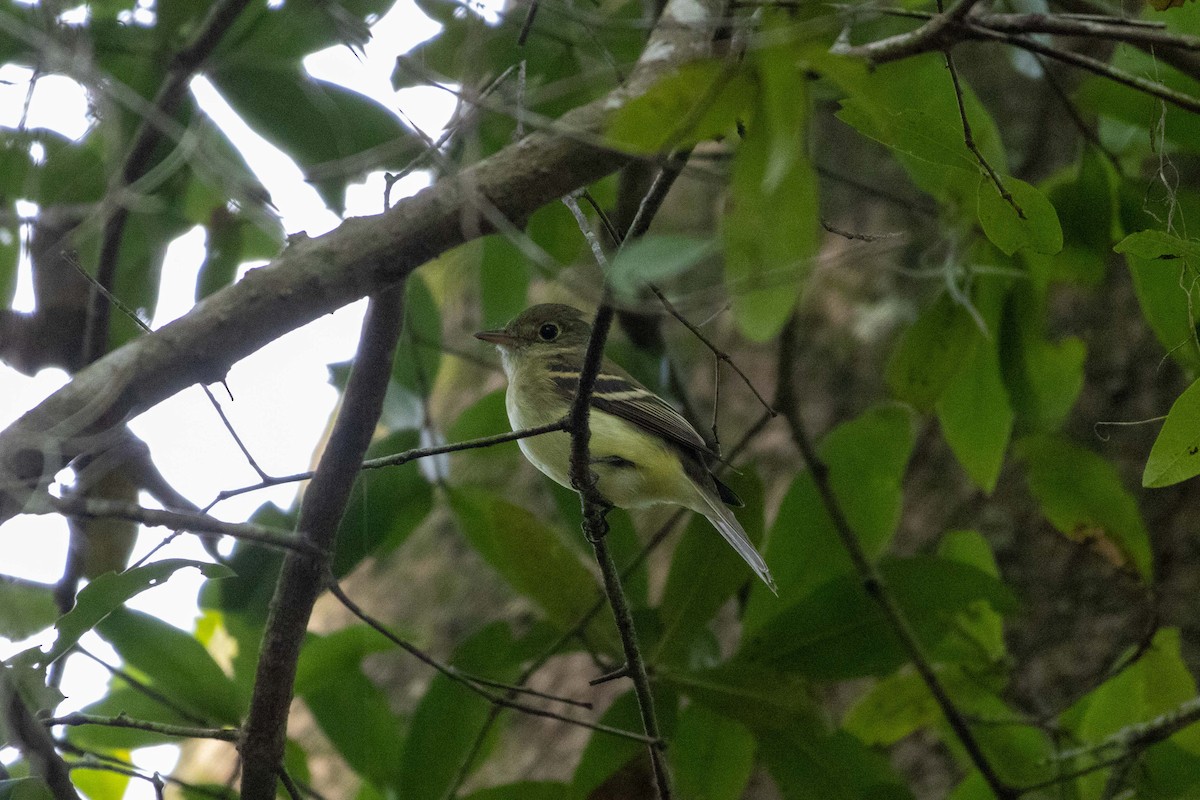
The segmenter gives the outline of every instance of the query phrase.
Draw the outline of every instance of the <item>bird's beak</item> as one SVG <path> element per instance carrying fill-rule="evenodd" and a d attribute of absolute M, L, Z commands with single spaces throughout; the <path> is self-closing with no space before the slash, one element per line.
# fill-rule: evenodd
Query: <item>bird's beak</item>
<path fill-rule="evenodd" d="M 475 337 L 481 340 L 498 345 L 510 345 L 515 341 L 515 337 L 502 329 L 496 330 L 482 331 L 474 334 Z"/>

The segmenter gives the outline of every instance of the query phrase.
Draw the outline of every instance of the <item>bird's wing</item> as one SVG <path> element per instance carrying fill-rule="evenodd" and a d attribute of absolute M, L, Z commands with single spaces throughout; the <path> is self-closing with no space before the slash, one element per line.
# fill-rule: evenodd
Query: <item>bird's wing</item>
<path fill-rule="evenodd" d="M 591 402 L 593 407 L 628 421 L 689 449 L 711 454 L 706 442 L 676 409 L 617 367 L 606 360 L 593 386 Z M 551 364 L 551 373 L 555 386 L 569 401 L 576 393 L 579 380 L 578 365 Z"/>

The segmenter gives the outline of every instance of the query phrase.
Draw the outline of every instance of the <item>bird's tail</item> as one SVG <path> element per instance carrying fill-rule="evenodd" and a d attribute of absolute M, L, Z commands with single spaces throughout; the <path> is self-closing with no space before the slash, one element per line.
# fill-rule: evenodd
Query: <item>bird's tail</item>
<path fill-rule="evenodd" d="M 696 487 L 698 495 L 703 498 L 704 507 L 696 509 L 708 519 L 722 536 L 766 584 L 773 594 L 778 595 L 777 587 L 766 563 L 749 539 L 744 529 L 734 515 L 731 509 L 724 505 L 720 499 L 712 493 Z"/>

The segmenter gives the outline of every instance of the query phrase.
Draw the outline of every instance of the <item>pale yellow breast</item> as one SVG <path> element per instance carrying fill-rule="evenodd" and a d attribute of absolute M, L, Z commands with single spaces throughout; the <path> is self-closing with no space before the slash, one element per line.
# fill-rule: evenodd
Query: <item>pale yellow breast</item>
<path fill-rule="evenodd" d="M 630 423 L 593 408 L 589 416 L 590 452 L 598 478 L 598 489 L 615 506 L 625 508 L 638 507 L 667 502 L 693 507 L 696 497 L 695 490 L 683 472 L 677 454 L 659 438 Z M 514 430 L 553 423 L 568 413 L 568 402 L 558 394 L 551 381 L 526 380 L 519 374 L 510 375 L 505 407 Z M 519 447 L 530 462 L 543 473 L 561 485 L 571 487 L 569 472 L 571 441 L 566 431 L 518 440 Z M 608 456 L 618 456 L 634 463 L 637 467 L 611 466 L 601 462 Z"/>

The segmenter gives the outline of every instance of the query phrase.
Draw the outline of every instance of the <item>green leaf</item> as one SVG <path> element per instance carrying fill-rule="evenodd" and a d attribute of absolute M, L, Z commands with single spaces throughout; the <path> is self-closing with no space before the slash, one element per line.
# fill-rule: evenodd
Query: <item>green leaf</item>
<path fill-rule="evenodd" d="M 531 600 L 541 608 L 549 620 L 561 629 L 570 628 L 593 604 L 597 589 L 596 583 L 591 574 L 562 540 L 559 534 L 524 508 L 510 503 L 483 489 L 464 487 L 448 491 L 449 502 L 463 533 L 477 551 L 509 584 L 515 591 Z M 611 643 L 615 634 L 608 619 L 601 616 L 586 629 L 593 642 Z"/>
<path fill-rule="evenodd" d="M 691 800 L 738 800 L 742 797 L 754 767 L 755 739 L 749 730 L 740 723 L 710 711 L 704 705 L 694 704 L 689 706 L 680 714 L 676 735 L 668 752 L 677 789 L 680 795 Z"/>
<path fill-rule="evenodd" d="M 89 136 L 76 144 L 57 134 L 45 132 L 40 140 L 45 152 L 44 160 L 36 171 L 36 180 L 27 183 L 26 190 L 30 192 L 29 198 L 40 205 L 49 206 L 70 203 L 93 202 L 102 198 L 107 190 L 106 172 L 101 137 L 95 135 Z"/>
<path fill-rule="evenodd" d="M 907 664 L 899 671 L 879 681 L 858 701 L 845 718 L 844 728 L 867 744 L 887 746 L 922 729 L 931 729 L 952 752 L 960 765 L 970 766 L 972 762 L 963 749 L 956 735 L 946 722 L 924 679 Z M 1045 732 L 1032 725 L 997 725 L 973 725 L 973 732 L 984 754 L 1003 779 L 1013 785 L 1032 784 L 1052 777 L 1054 766 L 1050 763 L 1056 750 Z M 1018 720 L 1022 715 L 1008 706 L 988 687 L 974 668 L 959 666 L 936 666 L 936 673 L 950 699 L 961 712 L 972 717 L 991 720 Z M 993 798 L 988 792 L 981 797 Z"/>
<path fill-rule="evenodd" d="M 502 785 L 480 790 L 469 795 L 465 800 L 581 800 L 581 796 L 575 792 L 569 784 L 546 782 L 530 782 L 529 781 Z"/>
<path fill-rule="evenodd" d="M 1043 434 L 1026 438 L 1017 445 L 1017 453 L 1026 465 L 1028 482 L 1046 517 L 1059 531 L 1074 541 L 1095 541 L 1102 555 L 1119 565 L 1129 565 L 1146 581 L 1152 580 L 1152 561 L 1148 533 L 1134 497 L 1125 489 L 1115 467 L 1108 460 L 1061 437 Z"/>
<path fill-rule="evenodd" d="M 29 778 L 0 780 L 0 800 L 53 800 L 54 796 L 47 785 L 41 778 Z"/>
<path fill-rule="evenodd" d="M 1175 484 L 1200 474 L 1200 381 L 1195 381 L 1174 402 L 1161 428 L 1148 457 L 1142 478 L 1142 486 L 1149 488 L 1159 488 Z"/>
<path fill-rule="evenodd" d="M 218 49 L 216 58 L 220 63 L 233 62 L 280 65 L 299 62 L 304 56 L 338 44 L 361 45 L 363 33 L 369 36 L 365 23 L 383 14 L 391 4 L 385 0 L 340 0 L 337 4 L 315 3 L 285 3 L 276 7 L 252 6 L 241 14 L 232 32 Z"/>
<path fill-rule="evenodd" d="M 396 786 L 400 778 L 400 761 L 404 745 L 404 721 L 390 710 L 388 696 L 363 673 L 360 662 L 368 655 L 394 646 L 376 631 L 363 625 L 344 629 L 324 637 L 309 635 L 298 665 L 295 692 L 302 697 L 324 733 L 351 767 L 381 790 Z"/>
<path fill-rule="evenodd" d="M 761 664 L 735 659 L 718 666 L 706 669 L 684 671 L 665 666 L 656 669 L 656 675 L 664 685 L 721 715 L 740 722 L 763 735 L 795 724 L 798 718 L 817 720 L 820 714 L 814 703 L 809 683 L 800 675 L 779 671 Z"/>
<path fill-rule="evenodd" d="M 166 559 L 117 573 L 107 573 L 92 581 L 79 592 L 73 609 L 58 620 L 56 627 L 58 635 L 51 649 L 44 653 L 35 648 L 23 652 L 20 657 L 36 665 L 45 666 L 60 658 L 76 643 L 83 634 L 93 629 L 99 622 L 134 596 L 167 580 L 178 570 L 190 567 L 196 568 L 209 580 L 227 577 L 234 573 L 224 565 L 180 559 Z"/>
<path fill-rule="evenodd" d="M 902 481 L 915 441 L 915 416 L 909 408 L 898 404 L 881 404 L 832 430 L 820 444 L 817 451 L 829 469 L 829 480 L 848 521 L 869 556 L 875 558 L 885 551 L 899 522 L 903 497 Z M 766 621 L 836 575 L 851 573 L 852 566 L 809 472 L 797 476 L 782 503 L 766 543 L 764 555 L 779 585 L 780 597 L 773 597 L 765 587 L 753 586 L 743 621 L 747 634 L 759 629 Z"/>
<path fill-rule="evenodd" d="M 1200 243 L 1188 241 L 1161 231 L 1145 230 L 1129 235 L 1113 248 L 1125 256 L 1142 312 L 1162 345 L 1174 359 L 1193 371 L 1200 368 L 1200 344 L 1197 340 L 1195 308 L 1200 308 L 1200 283 L 1195 279 L 1200 273 Z"/>
<path fill-rule="evenodd" d="M 0 636 L 12 640 L 20 640 L 51 626 L 59 615 L 54 596 L 54 585 L 41 584 L 6 575 L 0 575 Z"/>
<path fill-rule="evenodd" d="M 1000 178 L 1006 191 L 1011 195 L 1012 203 L 1003 197 L 992 182 L 984 177 L 980 179 L 977 192 L 977 217 L 985 234 L 1005 255 L 1011 255 L 1019 250 L 1029 250 L 1037 253 L 1054 254 L 1059 252 L 1063 245 L 1063 232 L 1055 209 L 1047 197 L 1030 184 L 1010 176 Z"/>
<path fill-rule="evenodd" d="M 129 784 L 131 780 L 130 776 L 110 770 L 100 768 L 92 769 L 76 767 L 71 770 L 71 781 L 83 794 L 92 800 L 110 800 L 124 797 Z M 130 753 L 119 751 L 112 756 L 128 761 L 130 757 Z"/>
<path fill-rule="evenodd" d="M 817 680 L 835 680 L 888 673 L 908 658 L 877 603 L 866 592 L 858 575 L 844 575 L 834 578 L 808 596 L 779 613 L 743 643 L 738 659 L 760 662 L 780 670 L 795 670 Z M 883 580 L 920 640 L 935 658 L 952 657 L 959 654 L 940 646 L 956 628 L 955 615 L 968 609 L 975 601 L 986 601 L 999 610 L 1011 611 L 1016 604 L 1005 584 L 977 568 L 952 560 L 929 557 L 905 559 L 883 559 L 879 565 Z"/>
<path fill-rule="evenodd" d="M 718 245 L 714 240 L 674 235 L 650 235 L 632 242 L 623 248 L 612 261 L 608 275 L 611 286 L 618 296 L 631 300 L 637 299 L 647 283 L 657 283 L 683 273 L 716 253 Z"/>
<path fill-rule="evenodd" d="M 685 64 L 660 79 L 645 92 L 626 103 L 612 115 L 605 133 L 605 141 L 616 149 L 631 153 L 648 155 L 693 146 L 708 139 L 720 139 L 735 132 L 737 121 L 747 113 L 755 96 L 755 86 L 747 76 L 726 60 L 703 60 Z"/>
<path fill-rule="evenodd" d="M 928 411 L 955 377 L 970 360 L 982 336 L 968 310 L 947 293 L 942 293 L 903 334 L 887 365 L 886 381 L 895 396 L 923 411 Z"/>
<path fill-rule="evenodd" d="M 623 509 L 611 509 L 607 518 L 609 529 L 607 536 L 610 551 L 616 563 L 622 568 L 624 588 L 631 607 L 635 609 L 647 607 L 649 577 L 646 561 L 641 555 L 643 544 L 636 531 L 629 512 Z M 565 544 L 574 549 L 585 561 L 594 560 L 594 550 L 582 536 L 571 536 L 583 530 L 582 507 L 577 493 L 552 481 L 549 487 L 560 516 L 564 523 L 563 529 L 569 533 Z M 636 558 L 641 562 L 631 572 L 627 568 Z"/>
<path fill-rule="evenodd" d="M 196 285 L 195 298 L 199 300 L 233 283 L 237 269 L 242 261 L 243 230 L 240 221 L 223 207 L 218 207 L 213 209 L 207 228 L 205 256 L 200 268 Z"/>
<path fill-rule="evenodd" d="M 1153 125 L 1167 141 L 1191 153 L 1200 152 L 1200 121 L 1194 113 L 1140 91 L 1104 78 L 1092 78 L 1083 81 L 1074 96 L 1082 111 L 1124 122 L 1142 131 Z M 1200 95 L 1200 84 L 1150 53 L 1143 53 L 1132 47 L 1119 47 L 1114 52 L 1110 62 L 1111 66 L 1130 74 L 1153 77 L 1154 81 L 1193 97 Z M 1155 14 L 1155 23 L 1161 18 L 1171 16 Z M 1192 35 L 1200 32 L 1192 29 Z"/>
<path fill-rule="evenodd" d="M 981 674 L 991 668 L 1003 667 L 1007 652 L 1004 639 L 1003 618 L 986 601 L 976 601 L 956 615 L 957 628 L 948 638 L 947 646 L 951 646 L 954 638 L 960 639 L 962 656 L 953 659 L 964 664 L 971 664 Z M 974 567 L 997 579 L 1002 578 L 990 545 L 984 537 L 976 531 L 959 530 L 947 532 L 939 543 L 937 556 Z"/>
<path fill-rule="evenodd" d="M 95 629 L 117 650 L 124 662 L 134 667 L 147 677 L 153 687 L 189 711 L 210 721 L 231 725 L 239 725 L 244 713 L 236 688 L 207 651 L 196 639 L 171 625 L 147 614 L 119 608 L 98 623 Z"/>
<path fill-rule="evenodd" d="M 433 488 L 422 475 L 416 461 L 401 465 L 361 471 L 355 483 L 340 524 L 332 570 L 338 578 L 348 573 L 366 557 L 386 555 L 400 546 L 428 515 L 433 505 Z M 371 444 L 366 453 L 368 459 L 399 453 L 418 446 L 418 435 L 413 431 L 399 431 Z"/>
<path fill-rule="evenodd" d="M 250 624 L 265 624 L 268 607 L 283 558 L 279 552 L 238 542 L 227 562 L 233 571 L 233 576 L 221 581 L 207 583 L 200 591 L 199 602 L 200 608 L 217 610 L 241 616 Z M 295 513 L 285 513 L 272 503 L 266 503 L 254 512 L 248 521 L 283 530 L 293 530 L 296 523 Z M 242 643 L 242 651 L 249 643 Z"/>
<path fill-rule="evenodd" d="M 424 280 L 417 276 L 410 276 L 406 283 L 406 292 L 403 328 L 393 366 L 393 377 L 396 382 L 420 396 L 428 396 L 434 384 L 441 362 L 441 348 L 442 342 L 441 317 L 437 303 Z"/>
<path fill-rule="evenodd" d="M 733 302 L 734 317 L 741 332 L 753 341 L 764 342 L 776 336 L 793 310 L 819 242 L 817 188 L 816 177 L 807 158 L 808 87 L 789 49 L 780 45 L 755 51 L 755 70 L 761 88 L 746 137 L 737 148 L 731 178 L 731 196 L 723 225 L 726 259 L 725 281 Z"/>
<path fill-rule="evenodd" d="M 980 168 L 974 154 L 966 147 L 957 97 L 941 53 L 920 55 L 897 63 L 867 66 L 858 59 L 835 55 L 812 48 L 805 53 L 815 67 L 841 86 L 848 93 L 837 118 L 892 149 L 917 187 L 946 204 L 964 211 L 975 207 Z M 993 169 L 1002 174 L 1008 173 L 1004 148 L 993 118 L 966 82 L 961 83 L 962 97 L 975 143 Z"/>
<path fill-rule="evenodd" d="M 635 741 L 594 731 L 588 740 L 572 778 L 572 787 L 579 796 L 590 797 L 619 771 L 632 766 L 631 771 L 638 775 L 636 759 L 646 760 L 645 771 L 649 775 L 649 765 L 646 756 L 646 746 Z M 608 726 L 639 733 L 643 730 L 635 693 L 631 690 L 617 697 L 599 721 Z M 654 687 L 654 702 L 662 734 L 669 740 L 674 736 L 677 700 L 661 687 Z"/>
<path fill-rule="evenodd" d="M 404 797 L 414 800 L 441 800 L 453 783 L 489 712 L 490 704 L 483 698 L 439 673 L 433 680 L 413 715 L 409 735 L 400 760 L 400 784 Z M 451 663 L 463 671 L 502 681 L 515 680 L 523 656 L 508 627 L 501 623 L 493 623 L 473 635 L 457 648 Z"/>
<path fill-rule="evenodd" d="M 1149 800 L 1167 800 L 1171 798 L 1194 798 L 1200 779 L 1200 756 L 1168 740 L 1145 751 L 1137 768 L 1130 777 L 1136 779 L 1135 797 Z"/>
<path fill-rule="evenodd" d="M 354 91 L 309 77 L 299 64 L 265 65 L 257 61 L 246 65 L 226 63 L 209 72 L 209 76 L 225 98 L 254 129 L 296 160 L 307 173 L 312 167 L 350 157 L 387 145 L 386 152 L 365 164 L 361 170 L 400 167 L 424 148 L 410 130 L 403 126 L 395 115 L 374 101 Z M 344 207 L 344 188 L 354 172 L 340 172 L 337 177 L 322 178 L 316 185 L 326 202 L 338 212 Z"/>
<path fill-rule="evenodd" d="M 509 428 L 505 399 L 505 389 L 498 389 L 485 395 L 461 413 L 449 430 L 448 438 L 453 442 L 461 442 L 505 433 Z M 518 446 L 515 441 L 478 449 L 478 454 L 489 454 L 515 451 Z"/>
<path fill-rule="evenodd" d="M 20 255 L 20 243 L 19 230 L 16 224 L 5 225 L 0 223 L 0 308 L 11 308 L 15 295 L 18 278 L 18 270 Z M 0 204 L 0 211 L 11 215 L 8 219 L 16 221 L 15 204 Z"/>
<path fill-rule="evenodd" d="M 727 600 L 752 577 L 741 558 L 712 528 L 711 524 L 699 515 L 694 515 L 672 558 L 671 567 L 658 609 L 663 631 L 657 650 L 649 657 L 650 662 L 677 661 L 687 656 L 688 647 Z M 747 505 L 737 511 L 751 541 L 757 543 L 761 541 L 763 530 L 763 486 L 756 473 L 746 472 L 741 478 L 729 480 L 730 484 Z"/>
<path fill-rule="evenodd" d="M 870 746 L 890 746 L 921 729 L 934 726 L 942 713 L 921 677 L 907 665 L 896 672 L 877 681 L 873 687 L 856 701 L 843 720 L 843 728 Z"/>
<path fill-rule="evenodd" d="M 981 291 L 977 292 L 976 306 L 989 332 L 989 338 L 981 338 L 961 369 L 947 384 L 936 404 L 936 411 L 943 435 L 958 460 L 974 483 L 989 494 L 994 489 L 1002 467 L 1015 418 L 1003 380 L 998 344 L 1001 311 L 1004 295 L 993 281 L 981 282 Z"/>
<path fill-rule="evenodd" d="M 158 296 L 164 261 L 169 244 L 191 226 L 175 206 L 180 197 L 173 187 L 165 187 L 155 197 L 168 205 L 162 212 L 153 214 L 139 213 L 131 214 L 124 228 L 114 289 L 114 295 L 145 323 L 152 318 Z M 112 308 L 108 342 L 110 351 L 145 333 L 140 325 L 117 308 Z"/>
<path fill-rule="evenodd" d="M 1095 146 L 1085 146 L 1074 175 L 1057 181 L 1049 181 L 1041 187 L 1057 211 L 1063 229 L 1064 247 L 1056 256 L 1044 258 L 1045 270 L 1038 270 L 1037 259 L 1030 259 L 1031 270 L 1044 282 L 1061 281 L 1092 288 L 1098 287 L 1104 279 L 1108 259 L 1104 256 L 1112 243 L 1118 208 L 1117 187 L 1120 180 L 1113 166 Z M 1074 166 L 1065 168 L 1064 173 L 1070 173 Z"/>
<path fill-rule="evenodd" d="M 1181 704 L 1194 698 L 1198 689 L 1181 655 L 1180 631 L 1175 628 L 1163 628 L 1156 633 L 1149 648 L 1141 657 L 1091 692 L 1065 713 L 1063 719 L 1069 730 L 1083 742 L 1097 743 L 1124 730 L 1173 711 Z M 1200 730 L 1192 725 L 1174 734 L 1168 741 L 1193 756 L 1200 755 Z M 1110 771 L 1105 768 L 1080 778 L 1081 796 L 1099 796 Z"/>
<path fill-rule="evenodd" d="M 1200 260 L 1200 243 L 1182 239 L 1169 233 L 1156 230 L 1144 230 L 1128 235 L 1113 247 L 1115 252 L 1149 260 L 1161 260 L 1168 261 L 1180 259 Z"/>
<path fill-rule="evenodd" d="M 340 674 L 359 669 L 363 659 L 372 654 L 389 650 L 394 646 L 387 638 L 373 628 L 364 624 L 351 626 L 324 636 L 310 634 L 298 660 L 295 687 L 296 693 L 302 695 L 311 690 L 336 681 Z"/>
<path fill-rule="evenodd" d="M 1076 337 L 1066 337 L 1057 342 L 1048 341 L 1044 332 L 1046 299 L 1025 282 L 1015 284 L 1008 298 L 1001 330 L 1000 345 L 1001 365 L 1012 408 L 1018 419 L 1031 429 L 1042 431 L 1054 430 L 1062 425 L 1082 390 L 1084 378 L 1083 371 L 1086 349 L 1082 340 Z"/>
<path fill-rule="evenodd" d="M 797 726 L 792 730 L 760 740 L 760 752 L 784 800 L 861 800 L 866 797 L 890 800 L 905 800 L 912 797 L 911 792 L 898 775 L 893 772 L 885 755 L 867 748 L 863 743 L 844 732 L 827 733 L 804 726 Z"/>
<path fill-rule="evenodd" d="M 479 291 L 482 313 L 481 328 L 493 329 L 502 327 L 527 307 L 527 294 L 533 271 L 531 264 L 518 247 L 502 235 L 494 234 L 483 239 L 480 268 Z"/>

